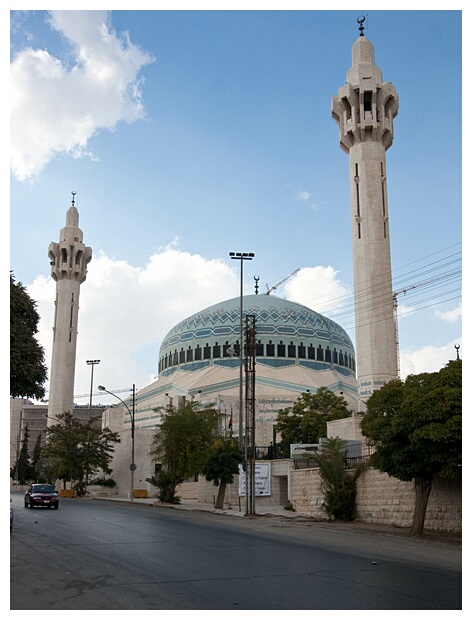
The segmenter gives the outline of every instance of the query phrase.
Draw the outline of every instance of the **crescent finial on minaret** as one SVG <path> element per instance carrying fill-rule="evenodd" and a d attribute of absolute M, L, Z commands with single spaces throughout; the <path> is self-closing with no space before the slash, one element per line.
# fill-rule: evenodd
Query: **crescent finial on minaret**
<path fill-rule="evenodd" d="M 358 36 L 364 36 L 364 25 L 365 19 L 366 19 L 364 15 L 357 17 L 357 22 L 359 25 L 360 35 Z"/>
<path fill-rule="evenodd" d="M 72 196 L 72 206 L 75 206 L 75 200 L 76 192 L 74 191 L 71 192 Z"/>

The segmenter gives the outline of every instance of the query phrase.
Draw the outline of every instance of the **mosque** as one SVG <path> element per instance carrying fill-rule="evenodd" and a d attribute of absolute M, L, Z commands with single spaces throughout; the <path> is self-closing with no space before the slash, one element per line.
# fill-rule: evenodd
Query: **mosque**
<path fill-rule="evenodd" d="M 160 411 L 169 405 L 179 407 L 188 399 L 204 405 L 213 404 L 220 414 L 221 432 L 225 434 L 241 431 L 243 416 L 241 348 L 241 317 L 253 316 L 256 334 L 254 407 L 255 411 L 255 449 L 275 443 L 274 424 L 278 411 L 290 406 L 304 392 L 326 387 L 347 401 L 353 417 L 333 422 L 328 434 L 352 440 L 360 439 L 359 419 L 372 392 L 398 376 L 398 352 L 392 293 L 386 155 L 393 142 L 393 121 L 398 112 L 399 102 L 395 87 L 389 82 L 383 82 L 381 70 L 375 65 L 373 44 L 364 36 L 364 18 L 359 18 L 359 35 L 352 47 L 352 66 L 347 70 L 346 82 L 332 99 L 332 116 L 339 128 L 339 146 L 349 157 L 349 166 L 355 302 L 357 360 L 352 342 L 341 326 L 307 307 L 266 294 L 231 299 L 202 310 L 177 324 L 165 337 L 159 353 L 157 380 L 139 392 L 133 402 L 137 434 L 153 433 L 160 420 Z M 132 417 L 123 412 L 123 429 L 130 428 Z M 144 484 L 146 477 L 143 469 L 136 483 Z M 106 416 L 107 423 L 112 423 L 112 416 Z M 115 462 L 114 475 L 119 471 Z"/>
<path fill-rule="evenodd" d="M 268 294 L 255 294 L 243 297 L 243 316 L 254 316 L 256 327 L 256 446 L 267 447 L 273 440 L 275 418 L 279 410 L 290 406 L 303 392 L 316 390 L 323 386 L 346 399 L 351 410 L 355 410 L 357 402 L 357 389 L 354 347 L 348 335 L 337 323 L 306 307 Z M 155 409 L 169 405 L 180 406 L 189 399 L 202 405 L 214 404 L 220 413 L 223 432 L 236 434 L 242 418 L 240 414 L 240 298 L 237 297 L 209 307 L 181 321 L 165 336 L 160 349 L 158 365 L 159 379 L 138 392 L 136 400 L 136 426 L 154 428 L 161 415 Z"/>
<path fill-rule="evenodd" d="M 116 446 L 112 467 L 114 478 L 122 489 L 128 488 L 131 468 L 134 473 L 134 489 L 150 489 L 146 479 L 154 473 L 154 465 L 149 454 L 152 438 L 162 410 L 169 405 L 180 407 L 188 400 L 205 405 L 211 404 L 218 409 L 222 435 L 236 435 L 242 428 L 242 370 L 241 315 L 255 319 L 255 447 L 263 449 L 275 442 L 274 425 L 277 412 L 292 405 L 302 393 L 326 387 L 346 400 L 353 415 L 336 427 L 334 435 L 353 440 L 359 435 L 358 420 L 372 391 L 398 376 L 398 365 L 391 279 L 389 220 L 386 179 L 386 150 L 393 144 L 393 120 L 398 111 L 398 96 L 391 82 L 383 82 L 381 70 L 374 64 L 374 45 L 364 36 L 363 20 L 359 18 L 360 33 L 352 48 L 352 64 L 347 73 L 346 82 L 332 99 L 332 116 L 338 125 L 340 146 L 349 157 L 349 168 L 356 319 L 356 355 L 353 344 L 344 329 L 332 320 L 302 305 L 267 294 L 241 296 L 218 303 L 187 318 L 173 327 L 163 340 L 158 357 L 158 378 L 125 402 L 108 408 L 103 415 L 103 425 L 121 433 L 121 443 Z M 84 246 L 82 232 L 78 227 L 78 213 L 74 205 L 69 210 L 59 244 L 50 244 L 51 271 L 57 287 L 49 415 L 52 420 L 58 406 L 72 409 L 79 290 L 86 277 L 86 266 L 91 259 L 91 248 Z"/>

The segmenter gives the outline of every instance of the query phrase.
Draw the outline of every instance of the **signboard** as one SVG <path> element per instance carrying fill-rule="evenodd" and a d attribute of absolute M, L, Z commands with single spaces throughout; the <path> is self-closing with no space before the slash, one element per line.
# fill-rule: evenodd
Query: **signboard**
<path fill-rule="evenodd" d="M 320 452 L 321 448 L 320 444 L 290 444 L 290 458 L 309 458 L 314 453 Z"/>
<path fill-rule="evenodd" d="M 271 496 L 270 487 L 271 467 L 270 463 L 255 463 L 255 497 Z M 246 496 L 246 473 L 243 469 L 242 465 L 239 465 L 239 496 Z"/>

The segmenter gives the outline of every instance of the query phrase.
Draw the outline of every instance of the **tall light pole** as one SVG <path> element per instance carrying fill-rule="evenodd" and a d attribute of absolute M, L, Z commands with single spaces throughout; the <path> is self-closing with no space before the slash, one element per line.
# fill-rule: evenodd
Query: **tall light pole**
<path fill-rule="evenodd" d="M 239 349 L 240 369 L 239 398 L 239 417 L 238 438 L 239 448 L 243 449 L 243 367 L 243 260 L 252 260 L 256 254 L 252 253 L 240 253 L 230 252 L 229 254 L 232 259 L 240 261 L 240 345 Z"/>
<path fill-rule="evenodd" d="M 135 384 L 133 384 L 132 393 L 133 393 L 132 400 L 132 413 L 127 404 L 118 396 L 112 392 L 108 391 L 104 386 L 100 385 L 98 387 L 99 390 L 107 393 L 113 396 L 119 400 L 126 408 L 130 416 L 131 422 L 131 440 L 132 448 L 131 446 L 130 483 L 130 501 L 133 502 L 134 490 L 134 471 L 136 470 L 135 457 Z"/>
<path fill-rule="evenodd" d="M 91 376 L 90 397 L 89 405 L 90 411 L 90 416 L 91 418 L 92 410 L 92 400 L 93 382 L 94 366 L 99 364 L 101 360 L 86 360 L 87 365 L 91 365 Z"/>

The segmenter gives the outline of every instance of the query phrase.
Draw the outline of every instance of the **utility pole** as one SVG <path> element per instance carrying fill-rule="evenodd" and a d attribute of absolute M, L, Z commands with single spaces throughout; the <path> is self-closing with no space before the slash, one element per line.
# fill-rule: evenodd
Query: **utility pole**
<path fill-rule="evenodd" d="M 243 351 L 243 275 L 243 260 L 252 260 L 256 254 L 252 253 L 240 253 L 230 252 L 229 254 L 232 259 L 240 261 L 240 340 L 239 349 L 240 371 L 239 396 L 239 421 L 238 436 L 239 448 L 242 449 L 243 445 L 243 439 L 242 435 L 243 425 Z"/>
<path fill-rule="evenodd" d="M 246 315 L 246 322 L 245 366 L 246 378 L 245 421 L 246 422 L 245 443 L 246 483 L 246 515 L 255 513 L 255 453 L 256 449 L 255 440 L 255 385 L 256 373 L 255 369 L 256 351 L 256 319 L 255 315 Z"/>

